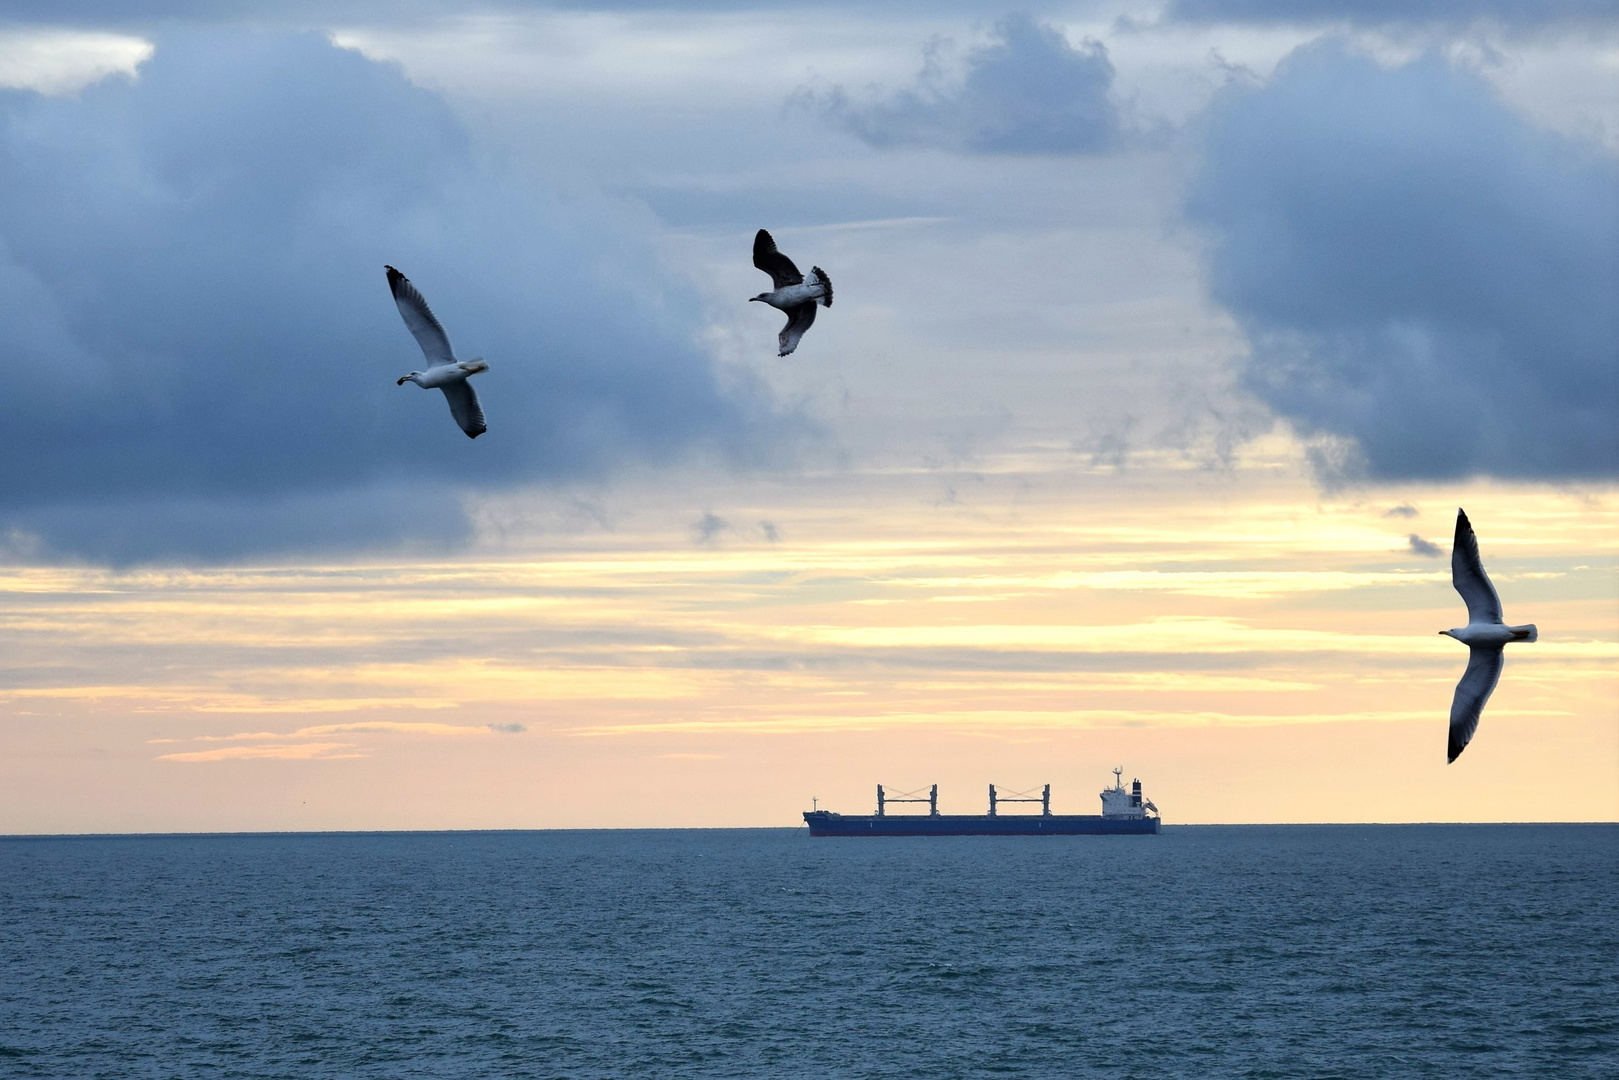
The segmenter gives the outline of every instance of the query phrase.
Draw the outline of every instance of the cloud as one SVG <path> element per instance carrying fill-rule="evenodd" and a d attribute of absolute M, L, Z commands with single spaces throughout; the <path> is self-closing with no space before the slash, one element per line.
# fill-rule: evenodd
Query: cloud
<path fill-rule="evenodd" d="M 192 751 L 181 751 L 159 755 L 156 759 L 192 763 L 252 759 L 299 760 L 353 758 L 367 756 L 367 752 L 354 742 L 286 742 L 281 740 L 304 740 L 356 735 L 393 734 L 434 737 L 486 736 L 492 733 L 521 733 L 527 729 L 519 724 L 456 725 L 428 722 L 359 721 L 348 723 L 308 726 L 286 734 L 269 731 L 243 732 L 220 736 L 196 736 L 194 742 L 257 743 Z M 152 739 L 150 743 L 174 743 L 176 739 Z"/>
<path fill-rule="evenodd" d="M 1408 503 L 1402 503 L 1391 508 L 1383 513 L 1383 518 L 1411 518 L 1420 515 L 1420 510 Z"/>
<path fill-rule="evenodd" d="M 734 530 L 731 523 L 709 511 L 705 511 L 700 519 L 691 526 L 694 540 L 697 544 L 713 544 L 721 533 Z"/>
<path fill-rule="evenodd" d="M 1010 14 L 996 24 L 993 42 L 967 53 L 959 83 L 946 74 L 941 42 L 928 46 L 923 69 L 913 87 L 856 102 L 841 86 L 825 92 L 802 91 L 794 99 L 874 147 L 917 145 L 986 153 L 1058 154 L 1098 153 L 1114 146 L 1120 135 L 1119 115 L 1109 96 L 1115 72 L 1102 43 L 1088 40 L 1076 49 L 1059 30 L 1023 14 Z"/>
<path fill-rule="evenodd" d="M 716 734 L 782 734 L 864 732 L 914 728 L 992 732 L 1000 730 L 1086 730 L 1104 728 L 1167 727 L 1246 727 L 1354 722 L 1392 722 L 1428 719 L 1432 714 L 1418 710 L 1297 714 L 1225 713 L 1212 710 L 1178 711 L 1133 708 L 1056 711 L 1023 710 L 1017 711 L 964 710 L 957 712 L 846 714 L 831 716 L 790 716 L 707 717 L 693 720 L 671 720 L 597 725 L 572 729 L 566 734 L 583 738 L 635 735 Z M 1564 716 L 1556 712 L 1518 714 Z"/>
<path fill-rule="evenodd" d="M 1251 349 L 1243 379 L 1245 386 L 1319 446 L 1317 460 L 1327 478 L 1446 479 L 1482 474 L 1521 479 L 1575 479 L 1619 476 L 1619 238 L 1616 160 L 1601 149 L 1536 128 L 1499 102 L 1482 78 L 1431 55 L 1402 67 L 1387 69 L 1330 41 L 1302 48 L 1285 62 L 1270 85 L 1232 87 L 1217 97 L 1204 121 L 1205 154 L 1188 196 L 1188 217 L 1208 230 L 1208 288 L 1242 325 Z"/>
<path fill-rule="evenodd" d="M 132 76 L 153 51 L 151 44 L 137 37 L 101 32 L 87 32 L 50 28 L 0 29 L 0 88 L 29 89 L 48 94 L 71 94 L 113 74 Z"/>
<path fill-rule="evenodd" d="M 622 204 L 556 196 L 486 164 L 440 98 L 409 83 L 395 65 L 374 62 L 314 35 L 167 30 L 136 79 L 108 79 L 69 99 L 0 92 L 0 320 L 8 384 L 0 400 L 0 456 L 27 464 L 0 479 L 0 533 L 13 547 L 115 560 L 360 546 L 403 540 L 450 544 L 468 531 L 460 501 L 469 493 L 605 475 L 619 465 L 710 452 L 747 462 L 769 453 L 784 426 L 758 381 L 719 372 L 698 345 L 702 319 L 695 299 L 661 287 L 647 221 Z M 479 378 L 491 433 L 472 444 L 453 425 L 440 395 L 393 382 L 422 361 L 391 302 L 381 271 L 396 264 L 424 291 L 463 354 L 487 357 L 492 369 Z"/>
<path fill-rule="evenodd" d="M 198 763 L 232 760 L 323 760 L 353 758 L 367 756 L 355 749 L 354 744 L 327 742 L 284 745 L 224 747 L 201 751 L 180 752 L 160 755 L 155 760 Z"/>
<path fill-rule="evenodd" d="M 1412 533 L 1407 535 L 1408 542 L 1410 551 L 1417 555 L 1430 558 L 1438 558 L 1444 553 L 1440 547 L 1416 534 Z"/>
<path fill-rule="evenodd" d="M 267 731 L 238 733 L 222 736 L 198 736 L 196 741 L 259 741 L 279 739 L 302 739 L 338 735 L 375 734 L 403 734 L 423 736 L 454 736 L 483 735 L 490 731 L 505 731 L 510 725 L 459 725 L 429 722 L 384 721 L 357 721 L 345 723 L 304 727 L 285 734 Z"/>
<path fill-rule="evenodd" d="M 467 0 L 448 7 L 443 0 L 233 0 L 225 5 L 214 0 L 144 0 L 136 5 L 124 0 L 6 0 L 5 11 L 8 21 L 69 25 L 149 27 L 184 22 L 199 24 L 243 23 L 258 26 L 302 27 L 380 23 L 391 27 L 442 24 L 448 15 L 480 16 L 515 15 L 538 12 L 595 12 L 619 14 L 734 12 L 755 13 L 762 7 L 758 0 Z M 913 0 L 817 0 L 803 6 L 812 11 L 914 14 L 918 7 Z M 976 14 L 983 5 L 977 0 L 930 0 L 925 9 L 930 15 L 950 10 Z"/>
<path fill-rule="evenodd" d="M 1173 0 L 1164 11 L 1164 20 L 1200 23 L 1277 23 L 1297 25 L 1349 24 L 1362 25 L 1416 24 L 1467 25 L 1486 22 L 1511 27 L 1528 27 L 1559 23 L 1612 22 L 1616 13 L 1609 0 L 1538 0 L 1530 4 L 1519 0 Z"/>

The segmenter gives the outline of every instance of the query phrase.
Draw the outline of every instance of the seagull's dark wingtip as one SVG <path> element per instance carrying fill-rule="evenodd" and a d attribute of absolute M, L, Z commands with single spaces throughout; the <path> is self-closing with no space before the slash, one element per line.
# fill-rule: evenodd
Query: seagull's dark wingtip
<path fill-rule="evenodd" d="M 1454 534 L 1454 542 L 1457 551 L 1463 549 L 1470 541 L 1474 534 L 1470 521 L 1465 512 L 1462 508 L 1458 508 L 1458 514 Z"/>

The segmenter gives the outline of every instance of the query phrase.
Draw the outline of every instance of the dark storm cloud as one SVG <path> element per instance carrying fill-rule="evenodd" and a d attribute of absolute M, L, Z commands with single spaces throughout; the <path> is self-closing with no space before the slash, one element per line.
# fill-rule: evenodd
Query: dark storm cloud
<path fill-rule="evenodd" d="M 1208 280 L 1212 296 L 1235 315 L 1251 343 L 1244 384 L 1307 436 L 1337 436 L 1328 444 L 1350 450 L 1330 468 L 1386 479 L 1459 477 L 1478 474 L 1546 479 L 1619 475 L 1619 207 L 1619 172 L 1612 154 L 1535 127 L 1498 101 L 1482 78 L 1433 56 L 1390 70 L 1328 41 L 1293 54 L 1268 86 L 1232 88 L 1218 96 L 1205 120 L 1205 156 L 1191 189 L 1187 213 L 1209 231 Z"/>
<path fill-rule="evenodd" d="M 1109 96 L 1115 72 L 1102 43 L 1090 41 L 1075 49 L 1058 29 L 1038 23 L 1027 14 L 1012 14 L 997 23 L 993 42 L 968 53 L 959 83 L 945 75 L 935 49 L 930 49 L 923 70 L 913 87 L 858 101 L 840 86 L 826 92 L 801 92 L 795 100 L 875 147 L 918 145 L 987 153 L 1089 154 L 1111 148 L 1119 138 L 1119 115 Z"/>
<path fill-rule="evenodd" d="M 1529 27 L 1561 23 L 1615 21 L 1616 15 L 1612 0 L 1173 0 L 1164 13 L 1165 20 L 1204 23 L 1277 23 L 1295 25 L 1355 24 L 1360 25 L 1419 24 L 1462 25 L 1486 22 L 1515 27 Z"/>
<path fill-rule="evenodd" d="M 0 557 L 68 557 L 117 565 L 176 557 L 220 558 L 293 551 L 331 553 L 403 542 L 433 551 L 443 551 L 467 539 L 471 531 L 455 491 L 447 484 L 416 485 L 382 481 L 368 485 L 327 490 L 272 490 L 237 496 L 221 492 L 190 496 L 150 493 L 137 484 L 130 493 L 43 502 L 14 509 L 0 507 Z"/>
<path fill-rule="evenodd" d="M 636 236 L 645 224 L 610 204 L 566 203 L 484 167 L 440 99 L 409 84 L 398 70 L 308 36 L 178 32 L 164 36 L 136 80 L 113 78 L 68 99 L 0 93 L 0 329 L 7 390 L 0 398 L 0 541 L 25 548 L 37 533 L 46 549 L 113 559 L 359 545 L 395 537 L 450 541 L 466 529 L 456 493 L 601 474 L 625 460 L 663 460 L 703 446 L 742 460 L 767 451 L 776 422 L 762 393 L 745 380 L 722 386 L 709 359 L 693 344 L 699 323 L 686 298 L 661 292 L 654 257 Z M 492 369 L 478 379 L 491 430 L 474 444 L 457 430 L 439 393 L 393 383 L 423 361 L 387 293 L 383 263 L 398 265 L 428 297 L 463 357 L 484 355 Z"/>

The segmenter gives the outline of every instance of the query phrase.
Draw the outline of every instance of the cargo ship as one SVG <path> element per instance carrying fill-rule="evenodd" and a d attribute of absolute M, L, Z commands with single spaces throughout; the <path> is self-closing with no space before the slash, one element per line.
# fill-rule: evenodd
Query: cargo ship
<path fill-rule="evenodd" d="M 987 815 L 941 815 L 938 810 L 938 784 L 933 784 L 926 797 L 917 792 L 896 796 L 886 795 L 883 785 L 878 785 L 875 815 L 846 815 L 817 808 L 802 814 L 812 836 L 1066 835 L 1159 834 L 1162 823 L 1156 805 L 1143 797 L 1141 783 L 1137 778 L 1128 789 L 1122 783 L 1122 768 L 1114 768 L 1115 784 L 1101 792 L 1102 813 L 1098 815 L 1057 815 L 1051 813 L 1051 788 L 1048 783 L 1037 797 L 1031 793 L 998 794 L 995 784 L 989 785 L 989 805 Z M 1000 813 L 1000 806 L 1006 803 L 1040 803 L 1040 813 Z M 895 803 L 928 803 L 928 813 L 888 813 L 888 807 Z"/>

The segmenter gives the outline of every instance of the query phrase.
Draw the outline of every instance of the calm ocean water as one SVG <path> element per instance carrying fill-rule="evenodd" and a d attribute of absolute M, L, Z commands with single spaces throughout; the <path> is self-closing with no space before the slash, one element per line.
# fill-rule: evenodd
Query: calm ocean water
<path fill-rule="evenodd" d="M 35 1077 L 1225 1077 L 1619 1077 L 1619 826 L 1168 827 L 1160 837 L 810 839 L 803 830 L 642 831 L 0 839 L 0 1076 Z"/>

